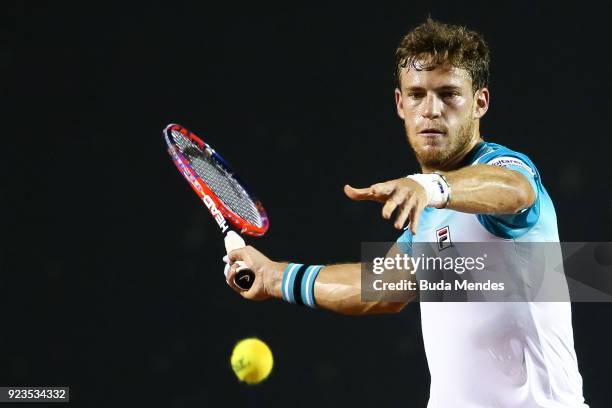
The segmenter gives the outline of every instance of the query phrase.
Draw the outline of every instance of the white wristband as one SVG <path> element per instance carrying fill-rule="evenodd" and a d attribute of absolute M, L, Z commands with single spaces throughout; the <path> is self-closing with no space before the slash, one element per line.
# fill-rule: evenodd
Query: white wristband
<path fill-rule="evenodd" d="M 426 190 L 428 201 L 428 207 L 443 208 L 447 205 L 450 200 L 450 196 L 451 190 L 449 185 L 445 178 L 441 175 L 436 173 L 430 173 L 426 174 L 415 174 L 406 176 L 420 184 Z"/>

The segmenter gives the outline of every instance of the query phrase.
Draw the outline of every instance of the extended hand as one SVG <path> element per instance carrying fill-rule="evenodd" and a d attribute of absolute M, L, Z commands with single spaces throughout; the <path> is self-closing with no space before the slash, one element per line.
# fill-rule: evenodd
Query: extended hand
<path fill-rule="evenodd" d="M 357 189 L 345 184 L 344 190 L 345 194 L 353 200 L 360 201 L 368 200 L 384 203 L 382 214 L 383 218 L 390 219 L 394 211 L 399 207 L 394 225 L 396 229 L 403 229 L 406 221 L 409 221 L 409 227 L 413 234 L 416 234 L 419 219 L 422 212 L 428 203 L 428 199 L 426 191 L 420 184 L 413 180 L 408 178 L 401 178 L 385 182 L 374 184 L 369 187 Z"/>

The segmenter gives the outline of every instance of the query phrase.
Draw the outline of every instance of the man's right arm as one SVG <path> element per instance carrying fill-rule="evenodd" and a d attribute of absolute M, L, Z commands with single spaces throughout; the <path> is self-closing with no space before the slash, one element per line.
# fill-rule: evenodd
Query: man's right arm
<path fill-rule="evenodd" d="M 407 302 L 390 302 L 379 300 L 380 301 L 364 302 L 361 301 L 361 263 L 355 263 L 353 264 L 343 264 L 326 266 L 321 270 L 315 283 L 314 292 L 315 298 L 319 307 L 334 311 L 340 313 L 350 315 L 360 315 L 390 313 L 396 313 L 402 310 Z"/>
<path fill-rule="evenodd" d="M 325 266 L 320 270 L 314 285 L 314 297 L 318 307 L 348 315 L 358 315 L 392 313 L 399 312 L 408 302 L 390 302 L 382 300 L 369 302 L 361 302 L 361 263 L 351 263 Z M 284 272 L 288 264 L 271 260 L 251 246 L 232 251 L 229 255 L 229 260 L 232 265 L 227 276 L 228 284 L 237 292 L 247 299 L 256 300 L 261 300 L 273 297 L 282 298 L 281 287 Z M 255 280 L 250 290 L 244 291 L 235 285 L 233 281 L 238 266 L 235 261 L 243 261 L 255 274 Z"/>

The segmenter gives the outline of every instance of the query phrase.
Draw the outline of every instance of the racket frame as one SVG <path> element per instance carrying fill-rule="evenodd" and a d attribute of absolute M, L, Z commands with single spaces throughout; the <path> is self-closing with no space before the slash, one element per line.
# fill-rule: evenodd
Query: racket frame
<path fill-rule="evenodd" d="M 178 170 L 188 182 L 194 191 L 203 202 L 215 220 L 224 235 L 229 229 L 227 221 L 242 233 L 253 236 L 261 236 L 269 229 L 269 220 L 261 202 L 249 192 L 242 180 L 232 172 L 228 163 L 210 146 L 192 132 L 178 124 L 169 124 L 164 130 L 164 135 L 168 148 L 168 152 Z M 203 179 L 199 177 L 175 143 L 171 131 L 177 131 L 197 145 L 203 151 L 211 156 L 240 186 L 253 202 L 262 220 L 262 225 L 258 227 L 243 218 L 227 207 L 209 187 Z"/>

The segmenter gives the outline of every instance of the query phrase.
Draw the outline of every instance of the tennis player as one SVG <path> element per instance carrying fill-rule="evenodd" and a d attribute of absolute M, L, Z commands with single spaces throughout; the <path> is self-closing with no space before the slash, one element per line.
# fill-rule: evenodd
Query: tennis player
<path fill-rule="evenodd" d="M 344 187 L 346 195 L 352 200 L 372 200 L 382 203 L 382 218 L 394 220 L 394 226 L 402 231 L 398 243 L 433 242 L 442 234 L 450 234 L 455 242 L 559 242 L 555 210 L 535 164 L 525 155 L 498 144 L 482 141 L 478 124 L 489 108 L 489 49 L 481 35 L 466 28 L 428 20 L 405 35 L 396 51 L 397 86 L 395 93 L 397 112 L 404 123 L 408 141 L 422 169 L 422 173 L 375 184 L 367 188 Z M 431 378 L 429 408 L 494 407 L 586 407 L 574 348 L 570 302 L 420 302 L 423 336 Z M 274 262 L 251 246 L 229 253 L 228 284 L 246 299 L 281 298 L 289 302 L 355 315 L 399 312 L 407 302 L 361 302 L 361 264 L 315 265 Z M 251 289 L 243 292 L 233 282 L 238 260 L 243 261 L 257 276 Z M 517 262 L 529 262 L 529 254 L 517 254 Z"/>

